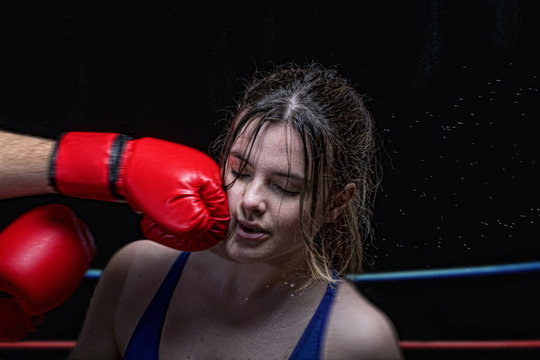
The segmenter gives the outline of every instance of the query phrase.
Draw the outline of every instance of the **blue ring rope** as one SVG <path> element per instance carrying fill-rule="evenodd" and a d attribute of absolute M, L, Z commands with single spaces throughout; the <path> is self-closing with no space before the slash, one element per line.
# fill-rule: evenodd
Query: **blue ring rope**
<path fill-rule="evenodd" d="M 540 271 L 540 262 L 527 262 L 523 263 L 495 265 L 469 267 L 452 268 L 440 269 L 387 272 L 358 274 L 352 274 L 346 275 L 346 278 L 354 282 L 372 282 L 391 281 L 408 280 L 431 279 L 449 278 L 454 277 L 483 276 L 507 274 Z"/>
<path fill-rule="evenodd" d="M 538 262 L 530 262 L 511 264 L 494 265 L 469 267 L 423 270 L 416 270 L 389 272 L 381 272 L 358 274 L 349 274 L 345 276 L 348 280 L 355 282 L 376 282 L 389 281 L 410 280 L 429 279 L 457 277 L 476 276 L 483 276 L 540 271 L 540 261 Z M 90 279 L 96 279 L 101 276 L 102 271 L 98 269 L 91 269 L 86 272 L 85 278 Z"/>
<path fill-rule="evenodd" d="M 85 277 L 85 278 L 90 279 L 97 279 L 101 277 L 102 271 L 103 270 L 95 269 L 90 269 L 86 272 Z"/>

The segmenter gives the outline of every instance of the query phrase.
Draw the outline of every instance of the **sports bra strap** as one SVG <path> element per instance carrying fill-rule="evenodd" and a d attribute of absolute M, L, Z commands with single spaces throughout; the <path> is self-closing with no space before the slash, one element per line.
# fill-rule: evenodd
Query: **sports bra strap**
<path fill-rule="evenodd" d="M 170 300 L 182 271 L 190 253 L 188 252 L 182 252 L 175 261 L 165 278 L 146 309 L 132 335 L 124 355 L 124 360 L 132 360 L 136 359 L 143 360 L 159 360 L 159 347 L 162 327 Z"/>

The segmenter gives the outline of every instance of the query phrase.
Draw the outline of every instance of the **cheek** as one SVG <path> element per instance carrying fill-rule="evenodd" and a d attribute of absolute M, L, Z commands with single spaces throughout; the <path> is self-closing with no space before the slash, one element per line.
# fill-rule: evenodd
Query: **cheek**
<path fill-rule="evenodd" d="M 298 204 L 294 204 L 289 206 L 281 206 L 278 210 L 277 215 L 276 213 L 277 222 L 280 227 L 287 228 L 288 231 L 298 231 L 300 227 L 300 212 Z"/>
<path fill-rule="evenodd" d="M 233 180 L 233 177 L 230 170 L 230 169 L 228 162 L 225 166 L 225 169 L 223 179 L 224 184 L 226 185 L 230 184 Z"/>
<path fill-rule="evenodd" d="M 299 206 L 295 206 L 285 210 L 283 207 L 278 218 L 278 227 L 280 232 L 280 236 L 286 241 L 287 246 L 291 246 L 293 244 L 297 244 L 294 246 L 304 246 L 303 235 L 301 228 L 301 223 L 299 215 Z"/>
<path fill-rule="evenodd" d="M 230 210 L 234 209 L 234 205 L 238 202 L 239 196 L 237 186 L 233 185 L 227 191 L 227 196 L 229 207 Z"/>
<path fill-rule="evenodd" d="M 244 187 L 242 183 L 237 180 L 233 185 L 228 188 L 227 192 L 227 196 L 230 213 L 234 216 L 236 216 L 236 212 L 241 204 L 243 200 L 244 191 Z"/>

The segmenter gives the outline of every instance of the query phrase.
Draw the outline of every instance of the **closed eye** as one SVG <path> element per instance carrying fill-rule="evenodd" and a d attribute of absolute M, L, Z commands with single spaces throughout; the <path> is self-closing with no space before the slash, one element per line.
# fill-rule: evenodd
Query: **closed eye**
<path fill-rule="evenodd" d="M 294 191 L 288 190 L 278 185 L 273 185 L 274 189 L 283 194 L 286 196 L 288 196 L 292 197 L 300 194 L 300 191 Z"/>
<path fill-rule="evenodd" d="M 237 179 L 244 179 L 249 177 L 252 175 L 245 173 L 240 173 L 231 168 L 230 167 L 230 172 L 233 177 Z"/>

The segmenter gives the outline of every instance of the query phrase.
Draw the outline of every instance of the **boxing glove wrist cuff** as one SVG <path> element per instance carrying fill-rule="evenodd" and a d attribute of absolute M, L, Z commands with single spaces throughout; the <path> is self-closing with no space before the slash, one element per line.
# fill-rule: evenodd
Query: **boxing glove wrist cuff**
<path fill-rule="evenodd" d="M 108 133 L 68 132 L 61 135 L 56 144 L 50 159 L 49 174 L 49 183 L 57 192 L 70 196 L 93 199 L 111 201 L 123 200 L 117 189 L 117 184 L 125 146 L 132 138 L 124 134 Z"/>

